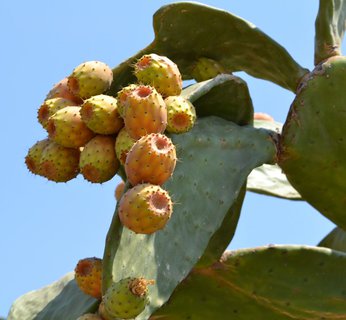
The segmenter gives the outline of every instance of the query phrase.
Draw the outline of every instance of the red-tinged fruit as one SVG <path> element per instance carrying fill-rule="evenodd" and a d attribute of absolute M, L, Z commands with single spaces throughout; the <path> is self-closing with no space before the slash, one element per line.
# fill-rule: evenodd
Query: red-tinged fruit
<path fill-rule="evenodd" d="M 135 278 L 129 277 L 112 284 L 108 289 L 103 299 L 106 312 L 114 318 L 127 319 L 131 319 L 136 317 L 144 310 L 146 306 L 149 302 L 148 293 L 148 285 L 154 284 L 154 280 L 147 280 L 143 278 Z"/>
<path fill-rule="evenodd" d="M 163 134 L 149 134 L 136 141 L 128 153 L 125 164 L 125 169 L 128 180 L 132 185 L 136 185 L 140 183 L 149 183 L 159 185 L 161 185 L 167 181 L 172 175 L 176 165 L 176 150 L 174 145 L 171 140 Z"/>
<path fill-rule="evenodd" d="M 76 96 L 69 90 L 68 83 L 68 78 L 66 77 L 56 84 L 53 87 L 49 92 L 46 97 L 46 100 L 56 98 L 63 98 L 74 102 L 73 106 L 74 105 L 79 105 L 83 103 L 82 99 Z"/>
<path fill-rule="evenodd" d="M 171 133 L 184 133 L 190 130 L 194 126 L 196 119 L 196 112 L 194 107 L 192 103 L 188 100 L 181 96 L 171 96 L 164 99 L 167 107 L 167 126 L 166 130 Z"/>
<path fill-rule="evenodd" d="M 79 260 L 75 268 L 75 280 L 77 284 L 81 291 L 82 291 L 86 294 L 91 296 L 97 299 L 101 299 L 102 295 L 102 290 L 101 292 L 102 284 L 102 259 L 96 258 L 95 256 L 91 258 L 86 258 Z"/>
<path fill-rule="evenodd" d="M 122 181 L 116 186 L 115 191 L 115 199 L 118 201 L 116 202 L 120 201 L 121 198 L 124 192 L 125 187 L 125 183 L 126 182 Z"/>
<path fill-rule="evenodd" d="M 79 162 L 80 152 L 78 149 L 68 148 L 62 146 L 52 141 L 50 139 L 48 145 L 44 149 L 42 153 L 41 158 L 39 169 L 40 174 L 47 178 L 49 180 L 57 182 L 66 182 L 74 178 L 78 175 L 79 171 Z"/>
<path fill-rule="evenodd" d="M 104 93 L 110 86 L 113 80 L 113 73 L 111 68 L 106 64 L 102 62 L 98 61 L 88 61 L 81 64 L 74 69 L 72 73 L 68 78 L 68 86 L 71 92 L 75 95 L 83 99 L 86 99 L 91 97 L 97 95 Z"/>
<path fill-rule="evenodd" d="M 40 107 L 38 110 L 38 120 L 41 125 L 45 128 L 47 127 L 49 117 L 51 116 L 59 110 L 65 107 L 69 106 L 73 106 L 76 104 L 71 100 L 69 100 L 64 98 L 58 97 L 59 98 L 54 98 L 46 100 L 44 102 Z"/>
<path fill-rule="evenodd" d="M 254 120 L 260 120 L 274 122 L 274 118 L 268 114 L 264 113 L 260 113 L 256 112 L 258 113 L 254 113 Z"/>
<path fill-rule="evenodd" d="M 50 138 L 60 145 L 71 148 L 78 148 L 83 146 L 96 134 L 90 130 L 82 120 L 80 114 L 80 107 L 76 106 L 69 106 L 59 110 L 49 118 L 47 125 L 47 130 Z"/>
<path fill-rule="evenodd" d="M 25 162 L 28 169 L 34 174 L 41 175 L 42 177 L 42 173 L 40 169 L 41 158 L 44 150 L 49 144 L 49 139 L 45 139 L 35 143 L 29 150 L 25 158 Z"/>
<path fill-rule="evenodd" d="M 124 117 L 125 126 L 130 136 L 135 139 L 138 139 L 143 136 L 150 133 L 161 133 L 165 131 L 167 123 L 167 108 L 161 95 L 152 87 L 143 85 L 139 85 L 128 95 L 127 100 Z"/>
<path fill-rule="evenodd" d="M 112 136 L 97 135 L 88 142 L 84 147 L 81 153 L 79 165 L 80 171 L 85 179 L 93 183 L 102 183 L 112 179 L 118 170 L 119 166 L 119 162 L 116 156 L 114 146 L 115 142 L 115 138 L 111 137 Z"/>
<path fill-rule="evenodd" d="M 115 147 L 116 154 L 118 159 L 122 165 L 125 165 L 127 155 L 129 151 L 132 147 L 136 141 L 136 140 L 131 137 L 127 131 L 126 128 L 122 128 L 118 134 L 116 138 Z"/>
<path fill-rule="evenodd" d="M 137 62 L 134 67 L 135 70 L 134 73 L 137 78 L 141 83 L 153 86 L 159 92 L 165 97 L 169 96 L 178 95 L 182 92 L 182 79 L 181 74 L 176 64 L 168 58 L 164 56 L 160 56 L 156 54 L 148 54 L 141 57 Z"/>
<path fill-rule="evenodd" d="M 120 129 L 124 126 L 123 121 L 119 115 L 117 105 L 117 101 L 114 97 L 106 95 L 97 95 L 85 100 L 80 110 L 81 117 L 82 119 L 89 129 L 98 134 L 102 134 L 106 135 L 118 133 Z"/>
<path fill-rule="evenodd" d="M 170 197 L 167 191 L 166 191 L 159 186 L 150 184 L 140 184 L 128 190 L 122 197 L 119 203 L 119 217 L 123 225 L 136 233 L 143 234 L 151 234 L 159 230 L 164 228 L 171 216 L 173 209 L 173 205 Z"/>

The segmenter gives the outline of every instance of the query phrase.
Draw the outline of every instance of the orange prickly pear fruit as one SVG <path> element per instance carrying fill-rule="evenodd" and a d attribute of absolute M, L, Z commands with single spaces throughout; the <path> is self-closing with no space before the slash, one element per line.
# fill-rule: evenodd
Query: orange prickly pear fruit
<path fill-rule="evenodd" d="M 49 92 L 47 95 L 45 100 L 56 98 L 63 98 L 74 102 L 73 106 L 74 105 L 79 105 L 84 102 L 83 101 L 82 99 L 76 96 L 69 90 L 68 85 L 68 78 L 66 77 L 53 86 L 53 87 Z"/>
<path fill-rule="evenodd" d="M 25 162 L 27 167 L 33 174 L 42 175 L 42 173 L 40 169 L 40 166 L 42 154 L 45 148 L 49 145 L 50 141 L 49 139 L 45 139 L 35 143 L 29 150 L 28 153 L 25 158 Z"/>
<path fill-rule="evenodd" d="M 120 200 L 125 188 L 125 183 L 126 182 L 122 181 L 116 186 L 115 191 L 115 197 L 117 201 L 121 201 Z"/>

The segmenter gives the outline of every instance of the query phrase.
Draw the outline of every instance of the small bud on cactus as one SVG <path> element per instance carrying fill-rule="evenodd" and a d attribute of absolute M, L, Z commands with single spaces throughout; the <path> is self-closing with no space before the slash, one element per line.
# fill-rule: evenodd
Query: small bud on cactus
<path fill-rule="evenodd" d="M 120 117 L 118 112 L 117 105 L 117 100 L 113 97 L 105 95 L 97 95 L 85 100 L 80 110 L 81 117 L 82 119 L 89 129 L 96 133 L 105 135 L 110 134 L 115 134 L 124 126 L 123 121 Z"/>
<path fill-rule="evenodd" d="M 44 128 L 48 127 L 47 126 L 49 117 L 51 116 L 59 110 L 65 107 L 69 106 L 73 106 L 76 104 L 72 101 L 67 99 L 61 98 L 53 98 L 51 99 L 45 100 L 38 110 L 38 120 L 43 127 Z"/>
<path fill-rule="evenodd" d="M 94 258 L 87 258 L 79 260 L 79 261 L 75 268 L 75 280 L 77 284 L 81 291 L 82 291 L 86 294 L 91 296 L 97 299 L 101 299 L 102 295 L 101 291 L 102 275 L 102 259 L 97 258 L 93 257 Z"/>
<path fill-rule="evenodd" d="M 182 90 L 182 78 L 179 70 L 176 64 L 166 57 L 155 54 L 149 54 L 141 57 L 137 62 L 134 67 L 135 69 L 134 73 L 137 78 L 139 82 L 153 86 L 159 92 L 165 97 L 173 95 L 179 95 Z"/>
<path fill-rule="evenodd" d="M 173 205 L 170 197 L 167 191 L 156 185 L 146 184 L 140 184 L 128 190 L 122 197 L 119 203 L 119 217 L 123 225 L 136 233 L 145 234 L 151 234 L 165 227 L 166 224 L 170 218 L 173 210 Z"/>
<path fill-rule="evenodd" d="M 155 282 L 152 280 L 146 280 L 142 278 L 126 278 L 112 284 L 108 289 L 103 299 L 104 303 L 104 307 L 107 313 L 115 318 L 128 319 L 134 318 L 140 314 L 145 308 L 149 301 L 148 296 L 148 284 L 152 284 Z"/>
<path fill-rule="evenodd" d="M 95 183 L 102 183 L 107 181 L 114 177 L 119 167 L 119 162 L 116 156 L 114 145 L 116 140 L 110 136 L 97 135 L 86 144 L 83 149 L 81 153 L 80 160 L 79 164 L 80 170 L 84 178 L 89 181 Z"/>
<path fill-rule="evenodd" d="M 274 118 L 269 115 L 265 113 L 254 113 L 254 120 L 262 120 L 267 121 L 274 122 Z"/>
<path fill-rule="evenodd" d="M 116 138 L 115 146 L 116 154 L 118 159 L 122 165 L 125 165 L 127 155 L 129 151 L 136 141 L 136 140 L 131 137 L 127 131 L 126 128 L 122 128 L 118 134 Z"/>
<path fill-rule="evenodd" d="M 73 105 L 79 105 L 83 103 L 82 99 L 76 96 L 69 90 L 68 85 L 68 78 L 66 77 L 56 84 L 53 87 L 49 92 L 46 97 L 46 100 L 56 98 L 63 98 L 74 102 Z"/>
<path fill-rule="evenodd" d="M 162 134 L 150 134 L 143 137 L 136 142 L 129 151 L 126 159 L 125 168 L 126 174 L 129 181 L 132 185 L 135 185 L 144 182 L 159 185 L 161 185 L 167 181 L 171 176 L 175 168 L 176 162 L 176 152 L 175 147 L 171 140 L 166 136 Z"/>
<path fill-rule="evenodd" d="M 121 198 L 123 194 L 125 187 L 125 183 L 126 182 L 122 181 L 116 186 L 115 191 L 115 199 L 118 201 L 116 202 L 120 201 Z"/>
<path fill-rule="evenodd" d="M 90 130 L 82 120 L 80 114 L 80 107 L 76 106 L 70 106 L 59 110 L 49 118 L 47 125 L 47 130 L 49 134 L 49 137 L 57 143 L 63 146 L 73 148 L 78 148 L 86 144 L 95 134 L 95 133 Z"/>
<path fill-rule="evenodd" d="M 76 67 L 68 78 L 68 86 L 71 92 L 75 95 L 83 99 L 89 98 L 92 96 L 101 94 L 105 92 L 110 86 L 113 80 L 113 74 L 112 70 L 109 66 L 102 62 L 98 61 L 89 61 L 84 63 L 83 63 Z"/>
<path fill-rule="evenodd" d="M 77 318 L 77 320 L 104 320 L 103 318 L 96 314 L 88 313 L 89 314 L 85 314 Z"/>
<path fill-rule="evenodd" d="M 124 119 L 126 129 L 132 138 L 139 139 L 140 137 L 150 133 L 161 133 L 165 131 L 167 123 L 167 109 L 162 97 L 154 88 L 149 86 L 139 85 L 127 96 Z"/>
<path fill-rule="evenodd" d="M 44 150 L 49 144 L 49 139 L 45 139 L 35 143 L 29 150 L 27 155 L 25 158 L 25 162 L 27 167 L 33 174 L 42 175 L 42 173 L 40 169 L 40 166 L 42 154 Z"/>
<path fill-rule="evenodd" d="M 167 107 L 167 131 L 171 133 L 184 133 L 190 130 L 193 126 L 196 120 L 196 112 L 194 107 L 190 101 L 181 96 L 171 96 L 164 99 Z"/>
<path fill-rule="evenodd" d="M 52 181 L 59 182 L 66 182 L 74 178 L 78 175 L 79 171 L 79 166 L 78 168 L 80 153 L 79 149 L 67 148 L 62 146 L 50 140 L 49 139 L 49 143 L 44 149 L 41 156 L 39 171 L 43 176 Z"/>

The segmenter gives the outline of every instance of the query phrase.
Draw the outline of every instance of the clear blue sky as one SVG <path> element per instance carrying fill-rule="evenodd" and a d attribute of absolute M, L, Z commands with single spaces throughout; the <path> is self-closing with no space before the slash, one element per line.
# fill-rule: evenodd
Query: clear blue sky
<path fill-rule="evenodd" d="M 88 1 L 38 1 L 0 1 L 1 63 L 1 135 L 3 139 L 0 161 L 2 170 L 0 208 L 0 315 L 6 315 L 13 300 L 24 293 L 41 287 L 54 281 L 73 269 L 80 258 L 92 256 L 102 257 L 105 237 L 115 206 L 113 193 L 119 179 L 114 179 L 102 185 L 89 184 L 80 177 L 66 184 L 56 184 L 30 174 L 23 163 L 28 147 L 45 137 L 45 133 L 36 120 L 37 110 L 52 85 L 70 73 L 75 66 L 86 60 L 100 60 L 115 66 L 151 42 L 153 38 L 152 15 L 161 5 L 172 2 L 159 0 L 145 1 Z M 230 248 L 258 246 L 270 243 L 314 245 L 332 229 L 333 225 L 307 204 L 247 193 L 238 229 Z M 228 10 L 252 22 L 285 47 L 301 65 L 310 69 L 313 65 L 314 23 L 319 1 L 235 0 L 231 1 L 211 0 L 204 3 Z M 284 122 L 293 94 L 269 82 L 252 78 L 240 72 L 240 74 L 248 83 L 256 111 L 270 113 L 277 121 Z"/>

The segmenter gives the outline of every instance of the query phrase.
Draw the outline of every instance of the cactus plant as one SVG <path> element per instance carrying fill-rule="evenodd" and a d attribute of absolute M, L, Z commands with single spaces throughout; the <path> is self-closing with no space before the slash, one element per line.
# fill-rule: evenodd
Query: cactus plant
<path fill-rule="evenodd" d="M 298 64 L 283 47 L 250 23 L 230 13 L 198 3 L 181 2 L 165 5 L 154 14 L 155 41 L 113 69 L 113 82 L 105 94 L 117 97 L 123 108 L 121 112 L 126 124 L 128 91 L 136 87 L 133 67 L 141 56 L 151 54 L 167 57 L 177 65 L 184 79 L 194 79 L 198 82 L 184 88 L 180 95 L 195 106 L 197 120 L 191 130 L 182 134 L 166 133 L 176 147 L 177 162 L 173 175 L 162 185 L 172 198 L 173 212 L 168 223 L 157 232 L 135 233 L 123 225 L 124 200 L 118 203 L 107 234 L 102 263 L 102 294 L 107 297 L 101 302 L 82 293 L 71 274 L 45 288 L 27 294 L 14 301 L 7 320 L 76 319 L 84 314 L 96 312 L 102 305 L 112 319 L 120 315 L 108 306 L 109 294 L 117 283 L 126 283 L 127 279 L 153 279 L 146 302 L 132 314 L 137 320 L 220 319 L 257 319 L 261 320 L 318 319 L 346 319 L 346 268 L 345 235 L 346 225 L 345 204 L 346 178 L 344 126 L 346 114 L 344 85 L 346 81 L 346 59 L 341 54 L 340 45 L 346 26 L 346 0 L 321 0 L 316 22 L 315 68 L 312 72 Z M 230 251 L 224 251 L 232 239 L 240 216 L 246 188 L 259 193 L 284 198 L 306 201 L 338 226 L 316 246 L 290 245 L 275 245 Z M 231 73 L 240 70 L 260 79 L 268 80 L 296 94 L 284 125 L 271 120 L 255 118 L 251 99 L 246 83 Z M 120 168 L 118 172 L 126 181 L 122 197 L 137 189 L 126 176 L 127 170 Z M 136 199 L 125 204 L 138 212 Z M 123 300 L 123 294 L 120 300 L 110 302 L 115 307 Z M 146 112 L 153 112 L 148 103 L 145 107 Z M 120 89 L 124 98 L 118 95 Z"/>

